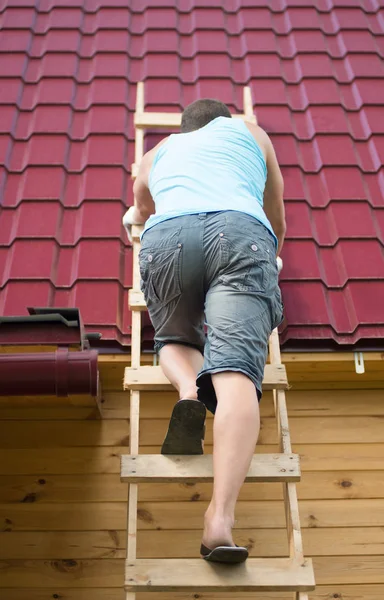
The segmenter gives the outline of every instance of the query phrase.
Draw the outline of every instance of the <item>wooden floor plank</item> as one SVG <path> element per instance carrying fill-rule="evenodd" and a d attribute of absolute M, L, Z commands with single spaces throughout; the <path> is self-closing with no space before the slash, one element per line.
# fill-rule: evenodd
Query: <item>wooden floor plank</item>
<path fill-rule="evenodd" d="M 49 560 L 64 556 L 68 559 L 97 559 L 126 558 L 126 534 L 124 530 L 96 530 L 91 531 L 14 531 L 6 533 L 6 544 L 0 544 L 0 559 L 10 559 Z M 381 527 L 357 527 L 341 528 L 306 528 L 302 529 L 305 551 L 308 556 L 328 556 L 331 547 L 333 556 L 384 555 L 383 531 Z M 201 530 L 177 531 L 140 530 L 138 537 L 138 558 L 198 558 L 201 540 Z M 285 528 L 275 529 L 256 528 L 258 529 L 236 529 L 234 536 L 237 544 L 248 547 L 251 557 L 288 557 L 287 537 Z"/>
<path fill-rule="evenodd" d="M 127 495 L 127 485 L 121 483 L 119 473 L 87 473 L 83 475 L 75 474 L 63 475 L 59 474 L 42 476 L 26 475 L 0 475 L 0 503 L 17 503 L 28 502 L 51 503 L 82 502 L 86 503 L 101 502 L 126 501 Z M 357 499 L 384 498 L 384 471 L 345 471 L 304 472 L 297 490 L 299 500 L 318 499 Z M 191 483 L 187 485 L 159 483 L 155 486 L 144 483 L 139 486 L 139 500 L 144 501 L 167 501 L 171 502 L 206 501 L 210 500 L 212 493 L 212 483 Z M 241 488 L 239 501 L 264 500 L 283 500 L 282 486 L 269 483 L 259 482 L 257 483 L 248 483 Z"/>
<path fill-rule="evenodd" d="M 287 395 L 289 417 L 360 416 L 384 416 L 383 390 L 331 390 L 325 393 L 320 390 L 299 391 L 291 389 Z M 90 420 L 97 417 L 93 399 L 90 406 L 80 406 L 81 396 L 77 405 L 72 399 L 70 404 L 52 396 L 24 397 L 0 397 L 0 420 L 31 420 L 35 421 L 52 420 Z M 155 392 L 148 392 L 141 393 L 141 419 L 169 419 L 173 405 L 177 400 L 177 391 Z M 121 391 L 103 392 L 103 419 L 129 419 L 129 402 L 127 402 L 127 392 Z M 275 416 L 271 391 L 265 391 L 260 407 L 261 417 L 266 418 Z M 208 412 L 208 420 L 212 420 L 212 415 Z"/>
<path fill-rule="evenodd" d="M 23 449 L 1 449 L 0 454 L 0 475 L 35 475 L 43 478 L 48 475 L 80 475 L 112 473 L 120 473 L 120 456 L 127 453 L 127 446 L 116 445 L 100 447 L 78 447 L 48 448 L 29 448 L 27 452 Z M 324 472 L 332 470 L 339 471 L 383 471 L 384 457 L 384 444 L 373 443 L 367 444 L 356 444 L 352 443 L 342 444 L 328 443 L 330 444 L 293 444 L 293 452 L 300 455 L 301 468 L 302 472 Z M 272 453 L 279 452 L 277 444 L 257 444 L 256 453 Z M 160 452 L 160 442 L 159 445 L 140 445 L 140 454 L 155 454 Z M 204 447 L 207 454 L 212 453 L 212 446 L 208 444 Z"/>
<path fill-rule="evenodd" d="M 126 502 L 111 502 L 88 504 L 31 504 L 27 502 L 19 505 L 10 504 L 0 505 L 0 518 L 6 531 L 68 531 L 72 530 L 89 531 L 97 529 L 124 529 L 126 525 Z M 300 503 L 300 511 L 302 527 L 324 528 L 335 527 L 384 527 L 384 503 L 380 500 L 364 500 L 305 500 Z M 140 502 L 138 508 L 138 528 L 146 530 L 166 529 L 175 530 L 184 530 L 187 524 L 188 529 L 201 530 L 204 514 L 209 502 L 184 502 L 180 503 L 158 502 Z M 278 501 L 241 502 L 236 522 L 235 529 L 280 528 L 285 527 L 283 503 Z"/>
<path fill-rule="evenodd" d="M 9 588 L 28 589 L 32 588 L 49 589 L 51 593 L 60 587 L 64 589 L 71 588 L 83 589 L 96 587 L 105 588 L 122 587 L 124 580 L 124 559 L 94 560 L 79 560 L 57 559 L 52 561 L 18 560 L 0 561 L 0 588 Z M 331 556 L 327 557 L 314 557 L 313 562 L 317 585 L 337 586 L 342 585 L 355 585 L 384 584 L 384 558 L 380 556 Z"/>
<path fill-rule="evenodd" d="M 63 448 L 78 446 L 129 446 L 129 432 L 128 421 L 119 419 L 115 420 L 71 421 L 0 421 L 0 448 L 7 449 Z M 384 443 L 384 431 L 382 416 L 350 417 L 317 417 L 315 428 L 311 417 L 293 417 L 289 419 L 291 435 L 295 444 L 348 444 L 364 445 L 375 443 Z M 140 442 L 142 446 L 161 445 L 165 436 L 169 421 L 168 419 L 144 419 L 140 426 Z M 274 418 L 263 418 L 258 444 L 277 444 L 276 422 Z M 206 433 L 206 443 L 209 447 L 213 441 L 212 426 L 209 422 Z"/>
<path fill-rule="evenodd" d="M 125 591 L 118 587 L 111 588 L 105 587 L 91 587 L 87 589 L 73 588 L 64 588 L 58 586 L 46 589 L 42 588 L 16 589 L 8 588 L 3 590 L 4 595 L 7 600 L 52 600 L 53 597 L 68 600 L 125 600 Z M 317 585 L 315 590 L 310 593 L 310 600 L 384 600 L 384 585 L 378 584 L 351 585 L 341 584 L 327 586 Z M 292 600 L 292 592 L 270 592 L 254 593 L 250 599 L 250 593 L 237 593 L 227 592 L 214 593 L 206 592 L 199 594 L 199 600 Z M 193 600 L 196 596 L 188 592 L 160 593 L 144 592 L 139 595 L 138 600 Z"/>
<path fill-rule="evenodd" d="M 346 500 L 304 500 L 300 502 L 301 527 L 355 527 L 384 526 L 384 504 L 381 499 L 373 500 L 355 500 L 350 499 Z M 188 522 L 188 529 L 200 529 L 204 513 L 209 503 L 197 502 L 175 504 L 156 502 L 141 502 L 139 506 L 139 529 L 183 529 Z M 276 528 L 285 527 L 285 517 L 282 502 L 241 502 L 241 511 L 237 514 L 235 527 L 244 529 L 249 528 L 267 527 Z"/>
<path fill-rule="evenodd" d="M 297 355 L 282 353 L 282 363 L 286 366 L 291 390 L 329 391 L 333 393 L 337 390 L 343 391 L 360 392 L 363 397 L 367 390 L 382 391 L 384 384 L 382 375 L 383 369 L 383 359 L 369 360 L 370 354 L 381 357 L 380 353 L 364 353 L 365 361 L 365 374 L 356 374 L 352 353 L 340 353 L 344 360 L 333 360 L 337 353 L 314 354 L 304 353 Z M 105 391 L 121 391 L 121 381 L 124 376 L 124 367 L 129 365 L 130 355 L 100 355 L 99 360 L 99 367 L 103 389 Z M 153 356 L 144 355 L 142 364 L 148 363 Z M 290 359 L 295 356 L 295 362 Z"/>
<path fill-rule="evenodd" d="M 290 390 L 319 390 L 326 391 L 345 390 L 343 391 L 351 390 L 355 391 L 360 390 L 362 395 L 368 390 L 383 390 L 384 383 L 383 382 L 382 369 L 380 364 L 380 368 L 368 371 L 363 375 L 357 374 L 348 370 L 340 370 L 333 372 L 321 371 L 313 373 L 303 370 L 299 370 L 295 372 L 288 372 L 288 377 L 290 386 Z M 121 363 L 117 363 L 111 366 L 104 364 L 100 364 L 101 380 L 104 391 L 121 391 L 121 382 L 124 378 L 124 365 Z M 128 365 L 128 359 L 125 364 Z"/>

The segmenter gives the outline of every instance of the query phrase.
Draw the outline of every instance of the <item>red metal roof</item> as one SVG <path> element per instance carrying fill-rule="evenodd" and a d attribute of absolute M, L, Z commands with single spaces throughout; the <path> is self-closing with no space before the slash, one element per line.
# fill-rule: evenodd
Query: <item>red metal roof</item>
<path fill-rule="evenodd" d="M 10 315 L 26 314 L 26 306 L 78 306 L 89 331 L 101 331 L 104 340 L 130 343 L 130 315 L 126 303 L 131 280 L 131 254 L 120 220 L 132 198 L 130 170 L 134 152 L 133 112 L 135 107 L 135 82 L 145 80 L 146 110 L 178 111 L 198 97 L 217 97 L 227 103 L 233 112 L 242 112 L 242 86 L 251 85 L 258 121 L 272 136 L 284 175 L 288 230 L 281 283 L 287 313 L 281 341 L 335 340 L 342 345 L 384 336 L 384 108 L 384 20 L 383 1 L 374 0 L 224 0 L 130 0 L 0 0 L 0 197 L 0 314 Z M 147 141 L 150 146 L 158 139 L 158 134 Z"/>

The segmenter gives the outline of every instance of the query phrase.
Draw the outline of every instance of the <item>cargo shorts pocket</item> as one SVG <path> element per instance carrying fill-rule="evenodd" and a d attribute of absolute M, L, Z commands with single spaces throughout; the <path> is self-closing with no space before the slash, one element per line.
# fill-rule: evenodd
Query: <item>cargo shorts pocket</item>
<path fill-rule="evenodd" d="M 252 232 L 246 230 L 242 231 L 230 228 L 226 228 L 220 235 L 220 256 L 221 266 L 220 281 L 223 283 L 241 291 L 246 291 L 267 293 L 277 281 L 277 269 L 273 247 L 269 240 L 252 235 Z"/>
<path fill-rule="evenodd" d="M 182 291 L 180 270 L 181 268 L 182 244 L 177 241 L 178 237 L 174 231 L 170 238 L 161 240 L 157 245 L 145 246 L 140 250 L 139 257 L 140 272 L 141 278 L 140 287 L 148 306 L 155 303 L 167 304 L 180 295 Z"/>
<path fill-rule="evenodd" d="M 279 287 L 278 285 L 274 297 L 274 320 L 273 329 L 274 329 L 280 325 L 284 320 L 284 305 L 282 301 L 281 291 Z"/>

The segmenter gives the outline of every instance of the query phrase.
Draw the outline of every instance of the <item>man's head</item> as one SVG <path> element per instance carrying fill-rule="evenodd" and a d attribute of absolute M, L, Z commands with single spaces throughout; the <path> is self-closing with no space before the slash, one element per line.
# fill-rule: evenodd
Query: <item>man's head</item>
<path fill-rule="evenodd" d="M 211 99 L 203 99 L 195 101 L 191 104 L 183 111 L 181 123 L 181 133 L 185 133 L 197 130 L 206 125 L 211 121 L 220 116 L 231 118 L 231 115 L 227 106 L 223 103 L 217 100 Z"/>

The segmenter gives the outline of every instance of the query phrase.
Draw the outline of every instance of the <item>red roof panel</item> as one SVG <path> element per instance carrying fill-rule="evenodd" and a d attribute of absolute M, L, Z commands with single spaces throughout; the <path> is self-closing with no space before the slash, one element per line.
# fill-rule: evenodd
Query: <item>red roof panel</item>
<path fill-rule="evenodd" d="M 0 0 L 0 313 L 8 315 L 25 314 L 27 305 L 78 306 L 89 330 L 102 332 L 104 341 L 130 344 L 130 315 L 126 305 L 131 280 L 131 250 L 122 231 L 121 217 L 132 200 L 130 168 L 134 158 L 134 134 L 135 82 L 145 80 L 146 110 L 178 111 L 199 97 L 219 97 L 236 113 L 242 110 L 242 86 L 250 84 L 259 123 L 271 134 L 284 175 L 288 230 L 281 283 L 287 313 L 281 339 L 288 343 L 334 340 L 340 344 L 352 344 L 360 340 L 384 337 L 384 121 L 382 105 L 384 94 L 384 4 L 376 0 L 277 0 L 229 0 L 224 4 L 217 0 L 155 0 L 93 0 Z M 144 145 L 148 149 L 162 137 L 159 133 L 148 135 Z"/>

